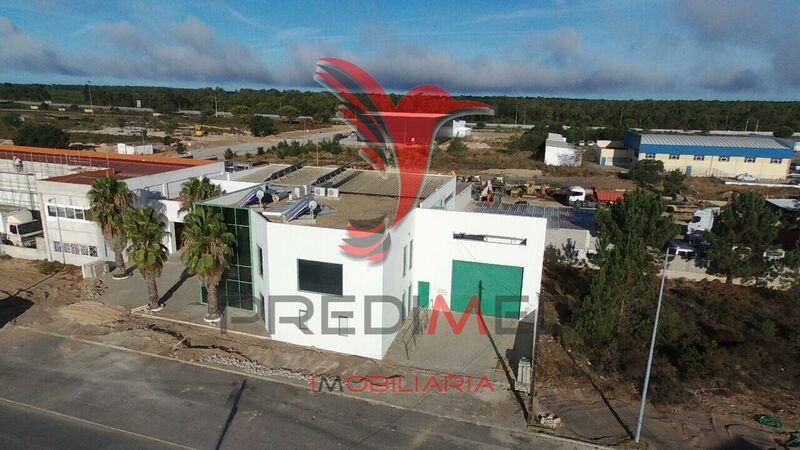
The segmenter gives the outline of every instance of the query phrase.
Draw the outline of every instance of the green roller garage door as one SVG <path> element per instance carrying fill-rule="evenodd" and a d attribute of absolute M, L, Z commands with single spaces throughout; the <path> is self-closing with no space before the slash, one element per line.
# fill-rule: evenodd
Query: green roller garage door
<path fill-rule="evenodd" d="M 481 263 L 453 260 L 452 267 L 451 310 L 456 311 L 464 311 L 473 295 L 480 299 L 481 310 L 485 316 L 512 318 L 519 318 L 522 287 L 523 268 L 514 266 Z"/>

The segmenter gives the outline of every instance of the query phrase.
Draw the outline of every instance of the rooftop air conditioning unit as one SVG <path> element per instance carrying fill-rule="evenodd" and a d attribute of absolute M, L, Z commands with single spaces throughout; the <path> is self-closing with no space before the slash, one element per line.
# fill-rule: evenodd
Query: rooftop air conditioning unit
<path fill-rule="evenodd" d="M 295 198 L 299 198 L 303 196 L 304 194 L 302 187 L 298 186 L 299 187 L 294 187 L 293 192 L 294 199 Z"/>
<path fill-rule="evenodd" d="M 314 196 L 317 197 L 324 197 L 326 194 L 326 189 L 323 187 L 314 187 L 313 190 Z"/>
<path fill-rule="evenodd" d="M 339 197 L 339 189 L 337 188 L 328 188 L 327 191 L 327 195 L 328 197 L 337 198 Z"/>

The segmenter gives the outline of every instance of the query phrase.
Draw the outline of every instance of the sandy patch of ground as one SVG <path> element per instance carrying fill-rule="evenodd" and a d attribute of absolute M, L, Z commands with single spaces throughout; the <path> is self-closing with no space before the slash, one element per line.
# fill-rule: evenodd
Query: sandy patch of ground
<path fill-rule="evenodd" d="M 63 317 L 83 325 L 99 325 L 119 321 L 124 315 L 124 311 L 118 307 L 114 307 L 95 301 L 83 301 L 75 303 L 59 308 L 59 312 Z"/>

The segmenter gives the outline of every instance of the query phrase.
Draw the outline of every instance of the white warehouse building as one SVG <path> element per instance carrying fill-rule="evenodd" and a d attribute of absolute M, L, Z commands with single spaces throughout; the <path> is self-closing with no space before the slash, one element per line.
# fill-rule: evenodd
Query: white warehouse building
<path fill-rule="evenodd" d="M 485 318 L 498 317 L 529 321 L 538 305 L 547 220 L 542 218 L 485 214 L 457 209 L 456 178 L 451 176 L 427 175 L 409 214 L 390 231 L 390 239 L 380 243 L 387 256 L 379 263 L 352 256 L 340 248 L 352 236 L 347 229 L 351 223 L 392 216 L 397 207 L 399 191 L 398 174 L 390 172 L 386 181 L 376 172 L 347 168 L 309 167 L 302 163 L 292 166 L 274 164 L 237 173 L 237 182 L 252 182 L 251 186 L 198 204 L 219 210 L 238 239 L 235 267 L 226 274 L 219 291 L 224 306 L 257 311 L 264 320 L 271 339 L 374 358 L 382 358 L 413 308 L 433 308 L 439 296 L 452 312 L 467 311 L 474 296 Z"/>
<path fill-rule="evenodd" d="M 126 183 L 129 189 L 136 194 L 142 204 L 153 206 L 166 216 L 168 224 L 168 234 L 165 244 L 170 252 L 177 251 L 181 218 L 178 213 L 179 203 L 176 199 L 184 182 L 193 177 L 215 177 L 224 173 L 224 162 L 171 158 L 148 155 L 127 155 L 7 145 L 0 145 L 0 205 L 12 208 L 23 208 L 38 212 L 42 222 L 43 239 L 38 240 L 36 249 L 3 249 L 8 253 L 23 258 L 57 260 L 82 267 L 99 261 L 114 261 L 113 251 L 106 245 L 99 226 L 88 219 L 89 202 L 87 195 L 95 178 L 113 174 Z"/>

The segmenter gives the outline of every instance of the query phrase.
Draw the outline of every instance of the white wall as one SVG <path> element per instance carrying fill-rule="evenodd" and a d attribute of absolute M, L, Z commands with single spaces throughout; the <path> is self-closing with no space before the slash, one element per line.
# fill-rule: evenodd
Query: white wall
<path fill-rule="evenodd" d="M 405 296 L 404 312 L 401 317 L 401 312 L 396 306 L 384 305 L 382 313 L 383 324 L 400 324 L 404 318 L 408 318 L 416 303 L 414 297 L 416 290 L 413 273 L 413 253 L 417 251 L 415 242 L 412 242 L 414 238 L 414 227 L 416 210 L 412 210 L 397 227 L 391 230 L 391 247 L 382 264 L 383 278 L 382 295 L 391 296 L 402 302 Z M 384 353 L 396 336 L 396 332 L 384 334 L 381 339 Z"/>
<path fill-rule="evenodd" d="M 50 260 L 60 260 L 65 259 L 67 264 L 81 265 L 101 259 L 110 260 L 114 259 L 113 251 L 107 247 L 99 227 L 94 223 L 88 220 L 48 217 L 47 206 L 52 198 L 57 206 L 68 206 L 86 209 L 90 207 L 86 196 L 91 186 L 82 184 L 55 182 L 39 180 L 37 184 L 39 203 L 37 207 L 41 213 L 44 234 Z M 68 253 L 54 252 L 53 241 L 93 246 L 97 247 L 97 257 Z"/>
<path fill-rule="evenodd" d="M 451 177 L 448 181 L 444 183 L 435 191 L 420 203 L 420 208 L 450 209 L 454 209 L 454 204 L 456 184 L 456 177 Z"/>
<path fill-rule="evenodd" d="M 472 200 L 472 188 L 470 187 L 456 194 L 452 209 L 458 211 L 465 211 Z"/>
<path fill-rule="evenodd" d="M 508 216 L 452 211 L 417 209 L 415 214 L 414 273 L 415 281 L 428 281 L 430 285 L 430 294 L 433 299 L 440 294 L 450 306 L 452 260 L 458 260 L 523 267 L 522 293 L 529 300 L 521 305 L 520 319 L 529 316 L 537 306 L 540 289 L 546 229 L 546 219 L 528 217 Z M 527 239 L 527 245 L 499 244 L 468 240 L 454 239 L 452 233 L 486 234 Z"/>
<path fill-rule="evenodd" d="M 380 359 L 385 352 L 384 341 L 379 335 L 368 335 L 364 334 L 365 316 L 365 295 L 381 295 L 383 291 L 383 270 L 381 265 L 349 257 L 339 248 L 347 234 L 345 230 L 277 223 L 267 223 L 267 255 L 269 272 L 268 301 L 274 305 L 274 329 L 269 330 L 273 339 L 340 352 Z M 343 268 L 343 294 L 355 297 L 355 302 L 343 303 L 317 293 L 298 291 L 297 259 L 302 259 L 341 264 Z M 275 296 L 287 296 L 291 295 L 307 297 L 313 303 L 314 313 L 307 326 L 311 334 L 304 334 L 297 326 L 296 322 L 289 324 L 280 324 L 277 319 L 283 317 L 296 319 L 303 306 L 298 303 L 276 303 Z M 355 334 L 346 336 L 334 334 L 321 335 L 323 300 L 329 305 L 328 324 L 335 329 L 337 325 L 336 319 L 330 318 L 332 311 L 353 312 L 353 318 L 348 320 L 348 327 L 355 329 Z M 372 311 L 373 326 L 379 326 L 382 316 L 382 309 L 379 304 Z"/>
<path fill-rule="evenodd" d="M 561 166 L 580 166 L 581 162 L 581 153 L 574 149 L 548 145 L 546 143 L 545 148 L 545 152 L 544 161 L 546 165 Z"/>
<path fill-rule="evenodd" d="M 158 192 L 165 198 L 169 199 L 177 197 L 184 182 L 191 178 L 198 177 L 209 177 L 224 172 L 224 162 L 216 162 L 211 164 L 196 166 L 191 166 L 184 168 L 156 174 L 138 177 L 124 180 L 131 190 L 143 189 L 152 192 Z"/>

